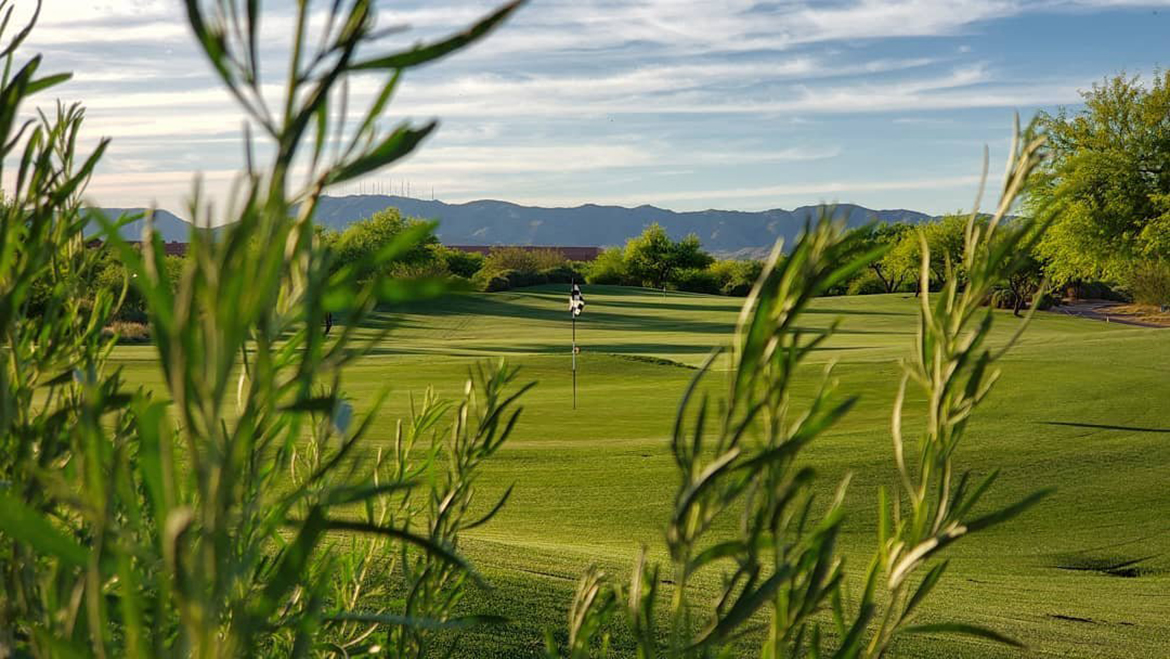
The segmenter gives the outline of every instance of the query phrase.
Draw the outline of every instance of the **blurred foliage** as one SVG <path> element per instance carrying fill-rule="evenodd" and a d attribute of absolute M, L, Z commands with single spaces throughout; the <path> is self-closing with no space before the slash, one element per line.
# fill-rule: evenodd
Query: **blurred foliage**
<path fill-rule="evenodd" d="M 250 118 L 244 144 L 247 165 L 218 216 L 196 190 L 188 210 L 197 223 L 225 225 L 217 234 L 192 231 L 186 259 L 170 259 L 148 213 L 141 246 L 120 238 L 119 229 L 134 218 L 109 219 L 80 211 L 82 191 L 107 142 L 85 157 L 75 151 L 84 113 L 75 105 L 21 124 L 21 102 L 70 76 L 39 74 L 40 56 L 18 64 L 14 52 L 34 26 L 23 27 L 0 53 L 7 60 L 0 86 L 0 156 L 20 167 L 0 209 L 0 333 L 4 355 L 0 381 L 0 656 L 73 657 L 347 656 L 375 652 L 418 657 L 450 650 L 462 628 L 500 622 L 491 615 L 457 614 L 466 590 L 486 585 L 459 551 L 460 533 L 491 521 L 508 496 L 472 513 L 479 465 L 502 447 L 519 417 L 516 372 L 502 364 L 473 372 L 457 406 L 428 395 L 397 430 L 393 455 L 363 459 L 356 450 L 372 432 L 379 405 L 359 419 L 344 392 L 346 368 L 385 336 L 356 332 L 375 307 L 428 299 L 447 291 L 447 280 L 417 272 L 434 246 L 431 226 L 384 213 L 336 238 L 310 222 L 325 187 L 375 171 L 408 155 L 435 126 L 405 123 L 385 131 L 381 119 L 404 70 L 442 57 L 486 35 L 518 6 L 512 2 L 460 33 L 395 52 L 365 55 L 386 43 L 368 0 L 295 5 L 289 77 L 276 115 L 270 90 L 261 89 L 260 4 L 187 1 L 185 13 L 196 39 L 218 76 Z M 162 385 L 157 391 L 127 390 L 117 371 L 106 367 L 121 304 L 148 322 Z M 363 71 L 380 85 L 364 113 L 331 112 L 348 104 L 348 76 Z M 103 225 L 105 249 L 88 248 L 84 235 L 91 219 Z M 271 162 L 259 169 L 252 130 L 270 143 Z M 327 340 L 323 320 L 336 312 L 351 321 Z M 310 18 L 325 27 L 315 44 L 308 38 Z"/>

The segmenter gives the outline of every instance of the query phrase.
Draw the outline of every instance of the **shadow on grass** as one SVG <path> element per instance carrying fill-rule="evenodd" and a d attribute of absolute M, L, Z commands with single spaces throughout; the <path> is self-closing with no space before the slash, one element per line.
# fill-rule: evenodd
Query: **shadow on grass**
<path fill-rule="evenodd" d="M 846 316 L 876 316 L 895 317 L 916 316 L 916 312 L 903 312 L 881 311 L 859 309 L 851 310 L 836 308 L 807 308 L 804 313 Z"/>
<path fill-rule="evenodd" d="M 657 343 L 592 343 L 581 348 L 581 355 L 592 354 L 609 353 L 613 355 L 624 354 L 707 354 L 712 349 L 708 346 L 692 345 L 668 345 Z M 570 354 L 570 349 L 567 343 L 561 344 L 545 344 L 541 343 L 527 346 L 478 344 L 460 346 L 456 350 L 467 353 L 504 354 Z M 369 352 L 375 355 L 397 355 L 436 354 L 433 349 L 405 347 L 377 347 Z"/>
<path fill-rule="evenodd" d="M 690 304 L 671 302 L 667 299 L 656 301 L 649 298 L 645 301 L 605 300 L 595 306 L 607 308 L 612 307 L 642 309 L 650 311 L 675 311 L 692 312 L 696 311 L 713 312 L 738 313 L 741 308 L 741 304 Z M 587 297 L 587 301 L 591 300 Z"/>
<path fill-rule="evenodd" d="M 1158 433 L 1170 433 L 1170 428 L 1152 428 L 1129 426 L 1072 422 L 1052 421 L 1037 422 L 1043 425 L 1063 426 L 1081 428 L 1135 432 Z"/>
<path fill-rule="evenodd" d="M 1134 558 L 1130 557 L 1111 557 L 1069 556 L 1057 562 L 1054 566 L 1058 569 L 1072 571 L 1093 572 L 1115 577 L 1128 578 L 1133 578 L 1155 574 L 1158 570 L 1140 564 L 1148 561 L 1159 556 L 1159 554 L 1153 554 Z"/>
<path fill-rule="evenodd" d="M 539 301 L 534 295 L 514 296 L 495 295 L 490 297 L 462 295 L 449 297 L 427 303 L 419 303 L 375 311 L 360 326 L 364 328 L 379 328 L 391 323 L 398 323 L 404 314 L 416 314 L 437 317 L 465 315 L 469 317 L 490 318 L 513 318 L 539 322 L 568 323 L 570 319 L 566 305 L 524 304 L 522 300 Z M 578 321 L 580 326 L 619 331 L 641 331 L 656 332 L 671 331 L 706 334 L 730 334 L 735 326 L 730 319 L 725 323 L 657 315 L 651 313 L 635 314 L 605 311 L 606 304 L 587 305 L 585 313 Z M 655 305 L 647 305 L 651 310 Z"/>
<path fill-rule="evenodd" d="M 581 346 L 581 356 L 603 354 L 609 356 L 674 354 L 675 355 L 706 355 L 712 351 L 713 346 L 693 344 L 689 345 L 650 343 L 608 343 L 600 342 Z M 456 356 L 460 355 L 533 354 L 539 355 L 570 354 L 570 349 L 567 343 L 548 344 L 543 343 L 526 346 L 481 344 L 463 344 L 450 350 L 443 350 L 442 354 Z M 374 347 L 366 354 L 377 355 L 434 355 L 440 352 L 439 346 L 401 347 L 386 347 Z M 813 352 L 832 352 L 862 350 L 868 346 L 820 346 Z"/>

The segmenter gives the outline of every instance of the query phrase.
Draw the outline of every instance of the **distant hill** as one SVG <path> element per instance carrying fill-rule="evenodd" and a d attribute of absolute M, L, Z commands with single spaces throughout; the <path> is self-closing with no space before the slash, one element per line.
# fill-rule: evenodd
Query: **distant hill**
<path fill-rule="evenodd" d="M 443 243 L 465 245 L 552 245 L 603 246 L 620 245 L 656 221 L 675 239 L 693 233 L 697 235 L 707 250 L 723 255 L 758 257 L 767 253 L 778 237 L 790 242 L 808 221 L 815 219 L 826 206 L 806 206 L 790 210 L 777 209 L 755 212 L 716 210 L 677 212 L 646 205 L 634 208 L 588 204 L 571 208 L 550 208 L 526 206 L 501 201 L 485 200 L 456 204 L 394 196 L 356 195 L 341 197 L 322 197 L 314 220 L 320 224 L 339 230 L 384 208 L 395 207 L 405 216 L 439 220 L 438 235 Z M 832 208 L 835 215 L 844 218 L 848 226 L 855 227 L 874 221 L 918 223 L 931 218 L 926 214 L 909 210 L 874 210 L 851 204 L 840 204 Z M 155 216 L 156 228 L 166 241 L 187 241 L 190 224 L 166 211 L 158 210 Z M 140 220 L 122 228 L 122 235 L 135 240 L 141 235 L 142 224 Z M 123 212 L 136 212 L 142 209 L 104 209 L 112 218 Z"/>
<path fill-rule="evenodd" d="M 810 219 L 815 220 L 825 206 L 806 206 L 791 210 L 776 209 L 756 212 L 716 210 L 677 212 L 646 205 L 634 208 L 588 204 L 571 208 L 551 208 L 524 206 L 502 201 L 485 200 L 456 204 L 391 196 L 322 197 L 315 220 L 336 230 L 386 207 L 396 207 L 406 216 L 440 220 L 437 234 L 443 243 L 475 245 L 511 244 L 532 245 L 620 245 L 654 222 L 661 224 L 674 239 L 695 233 L 706 249 L 715 253 L 754 257 L 767 253 L 777 238 L 793 239 Z M 832 206 L 835 216 L 843 217 L 850 228 L 872 221 L 919 223 L 930 218 L 928 214 L 907 210 L 874 210 L 851 204 Z"/>
<path fill-rule="evenodd" d="M 188 242 L 192 224 L 168 211 L 160 209 L 155 211 L 153 217 L 155 230 L 159 233 L 165 242 Z M 140 218 L 131 222 L 120 228 L 119 233 L 122 237 L 128 240 L 141 240 L 143 231 L 145 227 L 145 219 Z M 105 208 L 100 209 L 110 221 L 115 221 L 122 216 L 128 216 L 141 215 L 146 210 L 142 208 Z M 92 223 L 87 230 L 87 235 L 95 235 L 101 232 L 98 225 Z"/>

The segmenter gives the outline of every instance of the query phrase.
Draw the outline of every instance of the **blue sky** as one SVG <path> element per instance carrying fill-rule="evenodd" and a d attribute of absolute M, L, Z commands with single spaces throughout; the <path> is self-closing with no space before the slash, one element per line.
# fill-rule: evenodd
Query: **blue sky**
<path fill-rule="evenodd" d="M 1026 121 L 1036 110 L 1078 103 L 1078 91 L 1120 70 L 1144 76 L 1170 63 L 1170 4 L 1121 0 L 965 1 L 940 0 L 797 2 L 637 0 L 532 0 L 511 23 L 474 48 L 408 75 L 387 115 L 387 125 L 403 118 L 441 118 L 441 128 L 416 156 L 363 182 L 366 189 L 399 190 L 409 180 L 411 195 L 453 202 L 492 198 L 537 205 L 648 204 L 680 210 L 786 208 L 825 201 L 940 212 L 970 207 L 986 143 L 996 173 L 1005 154 L 1014 110 Z M 44 53 L 50 70 L 75 70 L 75 79 L 55 90 L 62 99 L 88 105 L 87 135 L 113 137 L 112 146 L 88 193 L 102 206 L 157 205 L 181 212 L 197 171 L 212 196 L 223 196 L 239 168 L 242 117 L 196 52 L 177 1 L 47 1 L 43 19 L 23 51 Z M 398 44 L 456 29 L 494 6 L 488 1 L 381 2 L 379 24 L 411 26 Z M 266 55 L 280 61 L 290 22 L 286 2 L 270 2 L 264 28 Z M 367 98 L 377 80 L 360 78 L 353 86 L 355 102 Z"/>

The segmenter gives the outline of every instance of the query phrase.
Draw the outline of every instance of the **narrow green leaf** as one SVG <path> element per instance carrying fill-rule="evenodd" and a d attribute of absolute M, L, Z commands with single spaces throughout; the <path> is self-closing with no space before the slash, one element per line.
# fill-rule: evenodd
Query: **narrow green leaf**
<path fill-rule="evenodd" d="M 432 555 L 465 570 L 480 584 L 484 583 L 482 579 L 473 569 L 466 559 L 456 553 L 451 549 L 428 538 L 411 533 L 406 530 L 388 526 L 382 526 L 345 520 L 327 520 L 327 530 L 344 531 L 350 531 L 384 536 L 397 539 L 420 548 Z"/>
<path fill-rule="evenodd" d="M 944 561 L 931 569 L 923 579 L 908 602 L 902 614 L 902 620 L 906 620 L 914 610 L 929 594 L 937 584 L 949 565 L 949 561 Z"/>
<path fill-rule="evenodd" d="M 339 487 L 328 491 L 323 498 L 330 505 L 344 505 L 356 502 L 366 501 L 383 494 L 411 489 L 417 484 L 413 481 L 396 481 L 391 483 L 385 483 L 378 485 L 354 486 Z"/>
<path fill-rule="evenodd" d="M 510 496 L 514 488 L 514 485 L 510 485 L 504 494 L 489 512 L 475 521 L 461 527 L 461 530 L 468 530 L 476 528 L 488 522 L 503 508 Z"/>
<path fill-rule="evenodd" d="M 89 551 L 65 534 L 44 516 L 29 507 L 22 501 L 5 492 L 0 492 L 0 530 L 15 540 L 25 543 L 41 554 L 56 557 L 73 567 L 85 567 L 89 559 Z"/>
<path fill-rule="evenodd" d="M 328 524 L 321 507 L 314 506 L 305 520 L 300 525 L 296 538 L 282 550 L 276 572 L 265 588 L 262 596 L 253 609 L 252 614 L 264 620 L 279 604 L 287 593 L 291 591 L 303 578 L 303 572 Z"/>
<path fill-rule="evenodd" d="M 758 587 L 751 591 L 742 593 L 728 612 L 714 623 L 691 647 L 692 649 L 715 642 L 732 634 L 756 612 L 761 606 L 770 601 L 778 588 L 790 576 L 792 566 L 785 564 L 777 566 L 777 571 Z"/>
<path fill-rule="evenodd" d="M 364 175 L 402 158 L 410 153 L 426 137 L 437 127 L 437 122 L 433 121 L 417 129 L 404 125 L 400 126 L 375 147 L 341 166 L 329 175 L 328 184 L 340 183 Z"/>
<path fill-rule="evenodd" d="M 513 0 L 464 31 L 434 43 L 416 46 L 410 50 L 357 63 L 350 68 L 354 70 L 373 69 L 399 69 L 416 66 L 432 61 L 465 47 L 484 36 L 500 24 L 522 5 L 525 0 Z"/>
<path fill-rule="evenodd" d="M 734 556 L 747 549 L 747 545 L 742 541 L 737 539 L 718 543 L 705 549 L 692 559 L 688 566 L 688 571 L 693 572 L 714 561 Z"/>
<path fill-rule="evenodd" d="M 30 95 L 67 81 L 72 78 L 72 73 L 61 73 L 30 81 L 26 89 L 26 94 Z"/>
<path fill-rule="evenodd" d="M 440 297 L 451 291 L 453 283 L 446 278 L 438 277 L 425 277 L 414 279 L 404 279 L 396 278 L 386 279 L 379 283 L 377 290 L 377 298 L 381 303 L 396 304 L 433 299 Z"/>

